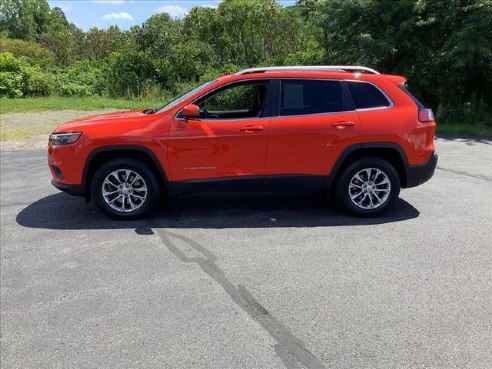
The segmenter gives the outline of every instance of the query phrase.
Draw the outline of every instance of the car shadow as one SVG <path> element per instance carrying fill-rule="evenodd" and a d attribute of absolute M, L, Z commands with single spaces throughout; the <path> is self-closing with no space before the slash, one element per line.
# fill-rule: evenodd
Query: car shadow
<path fill-rule="evenodd" d="M 61 192 L 39 200 L 27 206 L 16 217 L 17 223 L 24 227 L 60 230 L 109 229 L 125 229 L 134 228 L 138 234 L 147 234 L 150 228 L 208 228 L 212 229 L 235 228 L 305 227 L 351 226 L 381 224 L 408 220 L 419 216 L 420 212 L 403 199 L 397 199 L 391 208 L 378 218 L 357 218 L 343 213 L 333 202 L 320 196 L 297 194 L 293 195 L 277 194 L 220 194 L 194 195 L 171 198 L 160 204 L 157 210 L 148 220 L 122 221 L 113 220 L 100 213 L 93 203 L 87 204 L 82 198 L 72 197 Z"/>
<path fill-rule="evenodd" d="M 447 141 L 457 141 L 466 143 L 468 145 L 472 145 L 475 143 L 480 143 L 490 145 L 492 145 L 492 137 L 482 136 L 484 137 L 463 134 L 441 133 L 435 135 L 438 140 Z"/>

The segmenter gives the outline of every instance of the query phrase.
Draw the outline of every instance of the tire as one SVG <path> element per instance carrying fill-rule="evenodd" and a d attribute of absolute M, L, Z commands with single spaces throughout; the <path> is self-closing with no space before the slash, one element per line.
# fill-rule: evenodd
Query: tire
<path fill-rule="evenodd" d="M 155 207 L 159 200 L 160 195 L 158 182 L 152 170 L 143 162 L 138 160 L 127 158 L 117 158 L 109 161 L 101 165 L 96 171 L 92 180 L 91 191 L 94 201 L 101 211 L 110 217 L 116 219 L 125 220 L 145 218 Z"/>
<path fill-rule="evenodd" d="M 356 216 L 363 217 L 370 217 L 377 216 L 383 213 L 398 196 L 400 191 L 400 179 L 398 174 L 393 166 L 385 160 L 375 157 L 360 159 L 351 164 L 343 170 L 336 185 L 336 195 L 338 203 L 344 210 Z"/>

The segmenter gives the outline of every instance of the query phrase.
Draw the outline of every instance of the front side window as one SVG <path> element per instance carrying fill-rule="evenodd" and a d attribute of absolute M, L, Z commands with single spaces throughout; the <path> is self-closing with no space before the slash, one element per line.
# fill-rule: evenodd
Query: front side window
<path fill-rule="evenodd" d="M 371 84 L 366 82 L 347 81 L 347 85 L 355 105 L 356 109 L 362 109 L 381 108 L 390 106 L 390 102 L 385 96 L 378 88 Z"/>
<path fill-rule="evenodd" d="M 262 116 L 266 102 L 267 86 L 266 82 L 235 84 L 207 97 L 202 101 L 198 102 L 202 118 L 226 119 L 229 118 L 245 118 L 258 117 Z"/>
<path fill-rule="evenodd" d="M 343 91 L 340 81 L 320 80 L 281 80 L 280 107 L 280 116 L 298 115 L 341 112 L 345 110 L 343 100 Z"/>

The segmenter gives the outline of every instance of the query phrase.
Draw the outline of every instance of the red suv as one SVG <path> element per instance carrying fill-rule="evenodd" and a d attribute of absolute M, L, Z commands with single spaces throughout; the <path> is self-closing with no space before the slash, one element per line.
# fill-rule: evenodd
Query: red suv
<path fill-rule="evenodd" d="M 426 108 L 406 90 L 404 77 L 381 74 L 370 68 L 351 66 L 314 66 L 310 67 L 277 67 L 248 69 L 204 84 L 157 110 L 133 111 L 100 115 L 76 120 L 60 125 L 49 138 L 48 160 L 55 187 L 68 193 L 92 199 L 105 214 L 118 218 L 133 219 L 145 216 L 155 207 L 161 194 L 185 193 L 218 190 L 256 190 L 333 191 L 343 209 L 359 216 L 373 216 L 383 212 L 399 194 L 400 189 L 419 185 L 431 178 L 437 163 L 433 140 L 436 124 L 431 110 Z"/>

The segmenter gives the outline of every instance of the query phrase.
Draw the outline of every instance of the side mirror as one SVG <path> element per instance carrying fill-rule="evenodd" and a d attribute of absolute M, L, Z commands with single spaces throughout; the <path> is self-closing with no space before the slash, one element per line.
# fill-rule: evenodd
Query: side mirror
<path fill-rule="evenodd" d="M 183 116 L 185 119 L 196 118 L 200 117 L 200 110 L 198 106 L 194 104 L 189 104 L 184 107 L 182 111 Z"/>

